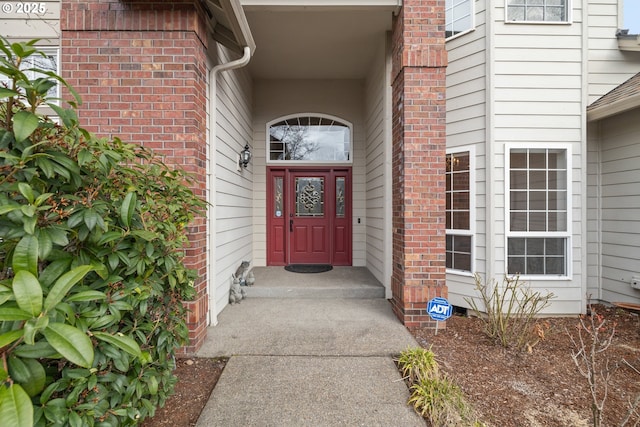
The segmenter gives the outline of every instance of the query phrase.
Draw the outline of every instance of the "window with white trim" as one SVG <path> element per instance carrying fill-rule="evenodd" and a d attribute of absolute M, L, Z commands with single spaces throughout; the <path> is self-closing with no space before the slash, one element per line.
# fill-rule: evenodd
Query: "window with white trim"
<path fill-rule="evenodd" d="M 473 20 L 473 0 L 445 0 L 445 37 L 449 38 L 468 31 L 472 29 L 474 25 Z"/>
<path fill-rule="evenodd" d="M 267 159 L 269 163 L 290 162 L 351 162 L 352 139 L 351 124 L 334 117 L 320 114 L 314 115 L 305 114 L 282 118 L 268 124 L 268 155 Z"/>
<path fill-rule="evenodd" d="M 472 181 L 471 172 L 471 155 L 470 151 L 446 153 L 446 269 L 467 272 L 472 272 L 473 247 L 472 220 L 471 185 Z"/>
<path fill-rule="evenodd" d="M 507 4 L 507 21 L 542 22 L 568 22 L 568 14 L 569 0 L 506 0 Z"/>
<path fill-rule="evenodd" d="M 20 68 L 30 80 L 33 80 L 40 77 L 48 77 L 32 69 L 37 69 L 45 71 L 50 71 L 60 75 L 59 64 L 59 49 L 52 47 L 40 47 L 39 49 L 44 55 L 34 54 L 24 59 L 20 64 Z M 51 102 L 58 104 L 60 102 L 56 98 L 60 98 L 60 85 L 56 80 L 50 79 L 56 83 L 53 87 L 50 88 L 47 95 Z M 0 75 L 0 83 L 7 87 L 10 83 L 6 75 Z"/>
<path fill-rule="evenodd" d="M 508 153 L 508 180 L 507 205 L 508 209 L 507 248 L 507 273 L 513 275 L 568 276 L 569 220 L 568 216 L 570 195 L 568 190 L 569 156 L 567 149 L 535 148 L 511 148 Z"/>

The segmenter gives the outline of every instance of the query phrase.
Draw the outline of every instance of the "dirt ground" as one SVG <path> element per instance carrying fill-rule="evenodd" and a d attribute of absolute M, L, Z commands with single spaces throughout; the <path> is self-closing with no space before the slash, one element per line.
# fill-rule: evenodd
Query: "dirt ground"
<path fill-rule="evenodd" d="M 423 330 L 415 331 L 414 335 L 422 346 L 431 348 L 442 366 L 461 388 L 483 422 L 494 427 L 513 427 L 517 426 L 574 427 L 591 425 L 591 397 L 587 380 L 581 376 L 571 356 L 575 348 L 572 344 L 567 331 L 577 337 L 578 318 L 545 318 L 550 327 L 543 340 L 534 347 L 531 353 L 506 350 L 493 344 L 482 332 L 482 323 L 478 318 L 456 317 L 447 320 L 447 330 L 436 335 L 431 331 Z M 603 426 L 620 426 L 623 418 L 628 413 L 629 401 L 634 399 L 640 394 L 640 321 L 637 315 L 619 309 L 596 306 L 595 311 L 605 317 L 607 329 L 617 323 L 613 341 L 607 351 L 597 356 L 600 361 L 610 360 L 610 366 L 619 365 L 612 376 L 604 410 Z M 637 414 L 633 419 L 637 424 L 640 418 Z M 627 361 L 633 368 L 622 362 Z"/>
<path fill-rule="evenodd" d="M 424 348 L 431 347 L 443 368 L 461 388 L 483 422 L 493 427 L 578 427 L 591 425 L 591 397 L 587 380 L 581 376 L 570 355 L 575 350 L 567 331 L 577 337 L 578 318 L 545 318 L 550 327 L 543 340 L 534 347 L 531 353 L 506 350 L 493 344 L 482 332 L 482 321 L 472 317 L 455 316 L 447 321 L 447 329 L 434 334 L 433 330 L 419 329 L 411 331 Z M 618 365 L 611 378 L 604 411 L 603 426 L 620 426 L 628 411 L 629 405 L 640 393 L 640 320 L 638 315 L 619 309 L 596 306 L 596 312 L 606 317 L 606 328 L 616 324 L 616 330 L 612 344 L 606 352 L 598 356 L 599 360 L 609 360 L 611 366 Z M 194 425 L 224 366 L 225 360 L 205 359 L 180 359 L 176 373 L 179 379 L 175 393 L 153 419 L 147 420 L 143 427 L 162 426 L 186 427 Z M 640 415 L 635 414 L 627 426 L 640 425 Z"/>
<path fill-rule="evenodd" d="M 209 398 L 226 364 L 226 359 L 184 358 L 178 358 L 175 374 L 178 378 L 174 393 L 167 401 L 165 406 L 157 410 L 155 416 L 142 422 L 141 427 L 184 427 L 195 426 L 198 418 Z"/>

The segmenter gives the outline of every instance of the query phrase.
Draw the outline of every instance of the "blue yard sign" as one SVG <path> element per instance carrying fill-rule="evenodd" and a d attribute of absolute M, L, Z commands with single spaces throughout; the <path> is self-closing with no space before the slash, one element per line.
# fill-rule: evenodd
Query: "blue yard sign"
<path fill-rule="evenodd" d="M 427 307 L 427 311 L 431 318 L 436 321 L 444 321 L 451 317 L 453 309 L 452 305 L 444 298 L 440 297 L 435 297 L 429 301 Z"/>

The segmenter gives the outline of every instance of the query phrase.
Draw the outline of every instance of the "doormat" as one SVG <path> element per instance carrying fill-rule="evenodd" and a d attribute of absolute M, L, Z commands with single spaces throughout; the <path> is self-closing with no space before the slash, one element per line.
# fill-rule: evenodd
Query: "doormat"
<path fill-rule="evenodd" d="M 319 273 L 328 271 L 332 270 L 333 266 L 326 264 L 293 264 L 285 266 L 285 270 L 292 272 L 299 273 Z"/>

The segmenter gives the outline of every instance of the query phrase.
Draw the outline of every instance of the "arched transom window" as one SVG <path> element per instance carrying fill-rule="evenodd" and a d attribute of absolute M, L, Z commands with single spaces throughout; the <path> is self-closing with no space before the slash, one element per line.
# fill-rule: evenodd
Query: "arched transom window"
<path fill-rule="evenodd" d="M 277 119 L 268 125 L 269 140 L 268 145 L 268 158 L 270 163 L 289 162 L 351 162 L 351 152 L 352 148 L 351 139 L 351 124 L 330 116 L 306 114 L 293 116 L 282 119 Z"/>

